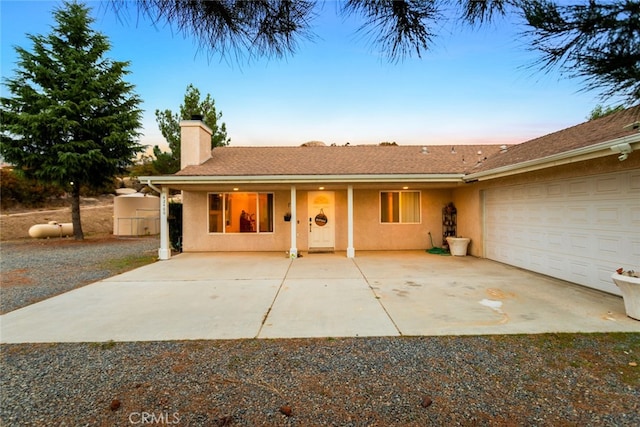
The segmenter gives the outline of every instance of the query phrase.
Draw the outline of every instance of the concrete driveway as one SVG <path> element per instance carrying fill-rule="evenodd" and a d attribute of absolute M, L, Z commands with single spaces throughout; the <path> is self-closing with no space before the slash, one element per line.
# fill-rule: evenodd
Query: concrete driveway
<path fill-rule="evenodd" d="M 450 257 L 434 255 L 422 251 L 358 252 L 353 260 L 342 254 L 311 254 L 291 261 L 282 253 L 186 253 L 66 293 L 0 316 L 0 342 L 5 343 L 34 342 L 76 342 L 315 337 L 508 334 L 558 332 L 640 332 L 640 321 L 626 317 L 622 298 L 487 260 L 470 257 Z"/>

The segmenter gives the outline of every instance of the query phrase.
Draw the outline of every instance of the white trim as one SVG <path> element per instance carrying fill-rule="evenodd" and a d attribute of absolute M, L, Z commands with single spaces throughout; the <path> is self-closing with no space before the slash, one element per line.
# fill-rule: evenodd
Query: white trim
<path fill-rule="evenodd" d="M 481 172 L 468 174 L 463 178 L 466 182 L 491 179 L 533 171 L 550 167 L 556 166 L 603 157 L 616 154 L 612 147 L 625 143 L 637 145 L 632 149 L 640 149 L 640 134 L 623 137 L 597 144 L 568 151 L 541 158 L 508 165 Z"/>
<path fill-rule="evenodd" d="M 297 246 L 297 198 L 296 189 L 295 185 L 291 185 L 291 198 L 290 207 L 291 211 L 290 230 L 290 243 L 289 256 L 292 258 L 297 258 L 298 253 Z"/>
<path fill-rule="evenodd" d="M 160 260 L 166 260 L 170 259 L 171 255 L 169 240 L 168 208 L 168 200 L 169 188 L 163 187 L 160 196 L 160 247 L 158 250 L 158 255 Z"/>
<path fill-rule="evenodd" d="M 404 175 L 384 174 L 382 175 L 264 175 L 250 176 L 246 175 L 240 176 L 185 176 L 179 175 L 157 176 L 143 176 L 138 179 L 162 185 L 181 184 L 237 184 L 241 183 L 248 184 L 262 184 L 267 183 L 290 184 L 321 183 L 341 183 L 345 184 L 354 183 L 384 183 L 417 182 L 426 183 L 433 182 L 464 183 L 465 174 L 408 174 Z"/>
<path fill-rule="evenodd" d="M 354 237 L 353 211 L 353 185 L 349 184 L 347 190 L 347 241 L 347 258 L 355 258 Z"/>

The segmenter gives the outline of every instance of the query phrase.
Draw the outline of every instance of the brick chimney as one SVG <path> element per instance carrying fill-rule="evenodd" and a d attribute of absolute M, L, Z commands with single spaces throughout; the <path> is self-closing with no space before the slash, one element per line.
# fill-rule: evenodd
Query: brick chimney
<path fill-rule="evenodd" d="M 212 130 L 201 120 L 201 116 L 192 116 L 192 120 L 185 120 L 180 122 L 181 134 L 181 170 L 187 166 L 192 165 L 199 165 L 203 163 L 211 157 L 211 140 Z"/>

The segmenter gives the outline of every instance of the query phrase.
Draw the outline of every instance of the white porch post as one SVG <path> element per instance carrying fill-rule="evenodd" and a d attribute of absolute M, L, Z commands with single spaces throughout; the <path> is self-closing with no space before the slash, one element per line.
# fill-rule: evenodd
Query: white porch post
<path fill-rule="evenodd" d="M 169 187 L 162 187 L 160 198 L 160 247 L 158 251 L 158 255 L 160 260 L 168 260 L 171 256 L 171 252 L 169 242 L 168 208 L 168 201 Z"/>
<path fill-rule="evenodd" d="M 290 207 L 291 211 L 290 230 L 290 235 L 291 244 L 289 254 L 291 258 L 297 258 L 297 220 L 296 189 L 295 185 L 291 185 L 291 200 Z"/>
<path fill-rule="evenodd" d="M 355 258 L 355 252 L 353 238 L 353 185 L 348 185 L 347 198 L 347 219 L 348 223 L 347 234 L 348 239 L 347 254 L 348 258 Z"/>

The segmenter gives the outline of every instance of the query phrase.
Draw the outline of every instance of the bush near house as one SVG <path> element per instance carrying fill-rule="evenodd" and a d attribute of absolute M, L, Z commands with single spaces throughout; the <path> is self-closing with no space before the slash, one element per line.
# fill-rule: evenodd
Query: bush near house
<path fill-rule="evenodd" d="M 168 219 L 169 227 L 169 235 L 170 243 L 173 249 L 177 251 L 182 252 L 182 234 L 183 212 L 183 207 L 182 203 L 177 203 L 173 202 L 169 204 L 169 215 Z"/>
<path fill-rule="evenodd" d="M 64 191 L 57 186 L 50 184 L 40 183 L 34 180 L 22 176 L 11 169 L 3 167 L 0 171 L 0 202 L 2 209 L 7 209 L 19 206 L 27 208 L 35 208 L 44 207 L 51 199 L 55 199 L 64 195 Z"/>
<path fill-rule="evenodd" d="M 69 203 L 66 192 L 61 188 L 54 184 L 41 182 L 24 176 L 10 168 L 2 168 L 0 171 L 0 205 L 3 210 L 20 208 L 31 209 L 59 207 L 67 207 Z M 108 194 L 113 194 L 116 187 L 115 183 L 108 183 L 99 188 L 91 188 L 83 186 L 80 191 L 81 197 L 96 197 Z"/>

